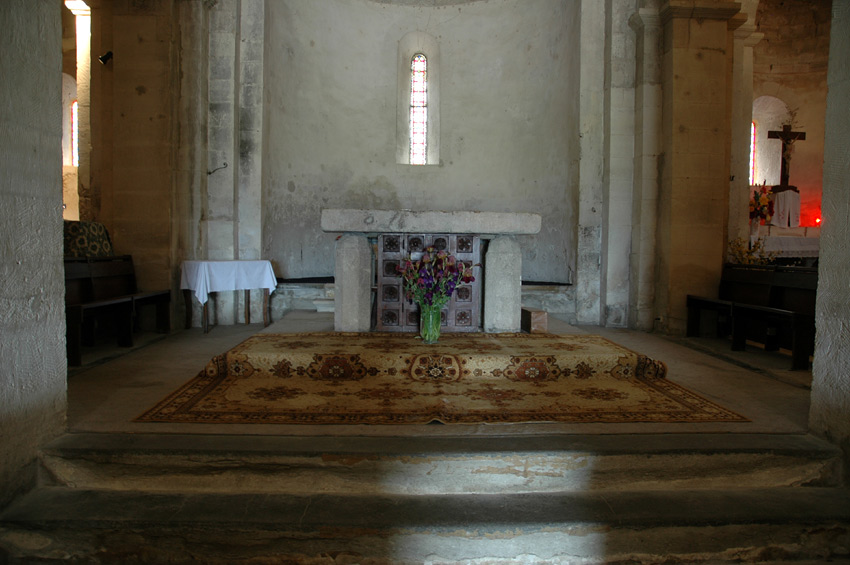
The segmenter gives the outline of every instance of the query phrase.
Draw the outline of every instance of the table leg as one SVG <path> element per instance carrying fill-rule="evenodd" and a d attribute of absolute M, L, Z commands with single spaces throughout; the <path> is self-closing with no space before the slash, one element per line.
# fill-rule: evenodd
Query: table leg
<path fill-rule="evenodd" d="M 183 289 L 184 300 L 185 304 L 185 329 L 191 329 L 192 325 L 192 310 L 193 306 L 191 297 L 192 291 L 188 289 Z"/>
<path fill-rule="evenodd" d="M 268 327 L 271 322 L 270 316 L 269 293 L 269 289 L 264 287 L 263 292 L 263 313 L 264 327 Z"/>
<path fill-rule="evenodd" d="M 246 325 L 250 324 L 250 289 L 244 289 L 244 295 L 245 323 Z"/>
<path fill-rule="evenodd" d="M 209 319 L 208 308 L 209 300 L 203 304 L 203 311 L 202 320 L 203 330 L 205 334 L 209 332 Z"/>

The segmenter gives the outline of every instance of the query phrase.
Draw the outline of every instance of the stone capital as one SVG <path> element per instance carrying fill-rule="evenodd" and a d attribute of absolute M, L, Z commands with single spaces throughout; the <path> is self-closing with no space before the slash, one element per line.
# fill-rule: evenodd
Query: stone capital
<path fill-rule="evenodd" d="M 692 19 L 731 20 L 741 11 L 741 4 L 737 2 L 702 0 L 667 0 L 662 6 L 660 12 L 662 23 L 665 24 L 674 19 Z M 744 24 L 745 19 L 737 25 Z"/>
<path fill-rule="evenodd" d="M 654 9 L 641 8 L 629 18 L 629 26 L 636 32 L 641 32 L 648 28 L 650 29 L 661 27 L 661 20 L 659 11 Z"/>
<path fill-rule="evenodd" d="M 747 47 L 753 47 L 761 41 L 764 37 L 764 33 L 759 32 L 757 33 L 752 33 L 746 37 L 743 41 L 743 45 Z"/>

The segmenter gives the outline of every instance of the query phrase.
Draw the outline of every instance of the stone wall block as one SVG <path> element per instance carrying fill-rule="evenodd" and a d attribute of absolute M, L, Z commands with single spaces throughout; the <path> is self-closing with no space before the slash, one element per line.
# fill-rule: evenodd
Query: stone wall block
<path fill-rule="evenodd" d="M 232 80 L 224 79 L 212 79 L 208 81 L 208 96 L 211 108 L 216 105 L 223 104 L 232 106 L 234 99 L 234 88 Z"/>
<path fill-rule="evenodd" d="M 222 50 L 218 56 L 210 56 L 209 60 L 210 74 L 210 80 L 222 80 L 232 82 L 235 78 L 235 71 L 233 67 L 233 51 Z"/>

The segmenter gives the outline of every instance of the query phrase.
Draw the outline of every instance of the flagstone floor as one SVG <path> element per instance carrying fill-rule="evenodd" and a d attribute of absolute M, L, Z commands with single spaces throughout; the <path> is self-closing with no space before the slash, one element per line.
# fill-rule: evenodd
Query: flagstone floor
<path fill-rule="evenodd" d="M 775 353 L 766 353 L 752 347 L 745 352 L 733 354 L 722 340 L 674 338 L 622 329 L 571 326 L 553 316 L 549 316 L 549 331 L 555 333 L 595 333 L 668 364 L 669 379 L 749 419 L 748 423 L 654 424 L 524 424 L 355 426 L 137 423 L 133 419 L 197 374 L 215 354 L 222 353 L 256 333 L 333 331 L 333 314 L 294 310 L 265 329 L 259 324 L 214 327 L 207 335 L 199 329 L 182 330 L 167 336 L 144 336 L 133 350 L 91 350 L 84 355 L 84 366 L 68 370 L 68 430 L 74 432 L 96 432 L 275 435 L 407 435 L 466 436 L 473 435 L 683 433 L 806 433 L 807 425 L 811 371 L 789 371 L 790 357 Z"/>

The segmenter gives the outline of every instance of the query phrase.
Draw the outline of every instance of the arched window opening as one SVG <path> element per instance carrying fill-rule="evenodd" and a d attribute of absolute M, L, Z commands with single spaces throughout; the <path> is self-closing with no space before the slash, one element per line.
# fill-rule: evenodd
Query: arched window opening
<path fill-rule="evenodd" d="M 777 139 L 771 139 L 767 136 L 769 131 L 782 129 L 782 125 L 791 123 L 791 115 L 785 103 L 781 100 L 774 97 L 765 95 L 757 98 L 753 101 L 752 121 L 755 125 L 754 136 L 755 140 L 752 144 L 754 162 L 752 166 L 754 174 L 750 185 L 758 185 L 765 184 L 771 186 L 780 184 L 781 160 L 781 141 Z"/>
<path fill-rule="evenodd" d="M 71 105 L 71 144 L 72 166 L 77 167 L 79 166 L 79 123 L 78 112 L 79 108 L 78 101 L 75 99 Z"/>
<path fill-rule="evenodd" d="M 757 178 L 756 169 L 756 158 L 755 160 L 757 141 L 757 127 L 754 121 L 751 124 L 751 145 L 750 150 L 749 173 L 749 185 L 757 184 L 755 180 Z"/>
<path fill-rule="evenodd" d="M 438 166 L 440 162 L 440 53 L 439 45 L 434 37 L 422 32 L 416 31 L 404 35 L 398 42 L 397 75 L 396 163 L 406 165 L 415 165 Z"/>
<path fill-rule="evenodd" d="M 423 165 L 427 163 L 427 138 L 428 104 L 427 58 L 423 53 L 417 53 L 412 57 L 410 71 L 410 79 L 411 83 L 410 96 L 409 124 L 410 134 L 410 164 Z"/>

